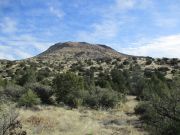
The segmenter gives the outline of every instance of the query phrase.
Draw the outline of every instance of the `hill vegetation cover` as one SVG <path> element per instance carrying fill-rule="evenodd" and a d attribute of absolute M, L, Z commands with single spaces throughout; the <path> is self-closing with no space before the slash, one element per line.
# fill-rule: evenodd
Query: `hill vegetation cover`
<path fill-rule="evenodd" d="M 75 43 L 71 42 L 59 43 L 51 47 L 43 53 L 35 57 L 18 61 L 0 60 L 0 91 L 1 105 L 8 104 L 15 104 L 15 108 L 33 109 L 38 110 L 38 105 L 43 106 L 49 106 L 64 107 L 72 109 L 77 108 L 88 108 L 96 110 L 112 110 L 116 108 L 122 108 L 122 104 L 127 103 L 127 96 L 132 95 L 137 97 L 136 101 L 140 102 L 135 110 L 136 114 L 140 116 L 140 120 L 142 124 L 141 128 L 151 134 L 164 135 L 180 135 L 180 74 L 180 60 L 175 58 L 163 58 L 139 57 L 122 54 L 104 45 L 93 45 L 82 42 Z M 11 124 L 1 131 L 1 135 L 5 135 L 14 132 L 24 134 L 29 131 L 15 131 L 20 127 L 12 127 Z M 10 110 L 6 109 L 8 112 L 6 117 L 4 117 L 4 109 L 1 109 L 0 121 L 13 117 L 15 123 L 22 121 L 16 120 L 18 116 L 10 116 Z M 117 123 L 117 121 L 110 121 L 113 123 Z"/>

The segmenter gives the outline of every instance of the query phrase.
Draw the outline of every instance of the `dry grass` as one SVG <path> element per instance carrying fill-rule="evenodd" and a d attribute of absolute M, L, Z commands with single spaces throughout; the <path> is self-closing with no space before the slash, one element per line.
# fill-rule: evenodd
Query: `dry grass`
<path fill-rule="evenodd" d="M 144 135 L 145 133 L 136 128 L 131 124 L 126 121 L 131 121 L 136 120 L 139 118 L 138 117 L 134 115 L 133 116 L 129 116 L 123 111 L 131 111 L 133 110 L 129 108 L 135 107 L 133 106 L 137 103 L 133 103 L 134 99 L 129 99 L 127 100 L 131 100 L 125 104 L 123 109 L 118 109 L 107 111 L 97 110 L 93 110 L 81 108 L 81 109 L 68 110 L 64 108 L 51 106 L 41 106 L 39 111 L 27 110 L 21 109 L 19 110 L 20 114 L 20 118 L 22 122 L 23 126 L 23 128 L 27 131 L 28 135 Z M 124 124 L 109 123 L 109 121 L 113 121 L 115 120 L 125 122 Z M 109 124 L 104 124 L 106 122 Z"/>

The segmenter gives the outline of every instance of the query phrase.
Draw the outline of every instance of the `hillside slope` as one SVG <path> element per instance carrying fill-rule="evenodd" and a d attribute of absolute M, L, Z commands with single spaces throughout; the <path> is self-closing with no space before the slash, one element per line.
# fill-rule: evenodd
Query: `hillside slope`
<path fill-rule="evenodd" d="M 50 47 L 49 49 L 34 57 L 23 60 L 16 61 L 0 60 L 0 77 L 10 80 L 15 77 L 20 76 L 28 70 L 26 69 L 32 69 L 38 73 L 49 74 L 52 78 L 54 74 L 71 71 L 81 75 L 85 72 L 89 70 L 93 71 L 96 78 L 100 72 L 108 72 L 115 68 L 122 70 L 127 69 L 131 71 L 135 68 L 139 68 L 145 74 L 155 72 L 156 70 L 161 71 L 163 75 L 170 79 L 176 74 L 178 74 L 180 67 L 180 60 L 176 58 L 172 59 L 166 58 L 158 59 L 160 58 L 142 57 L 137 57 L 124 54 L 120 53 L 113 49 L 105 45 L 95 44 L 91 44 L 84 42 L 67 42 L 63 43 L 58 43 Z M 48 79 L 47 77 L 42 79 Z"/>
<path fill-rule="evenodd" d="M 105 45 L 95 44 L 91 44 L 84 42 L 67 42 L 63 43 L 58 43 L 50 47 L 49 49 L 42 53 L 37 56 L 39 58 L 60 59 L 58 60 L 67 59 L 75 59 L 79 60 L 86 59 L 94 59 L 111 58 L 125 58 L 129 57 L 128 55 L 120 53 L 109 47 Z"/>

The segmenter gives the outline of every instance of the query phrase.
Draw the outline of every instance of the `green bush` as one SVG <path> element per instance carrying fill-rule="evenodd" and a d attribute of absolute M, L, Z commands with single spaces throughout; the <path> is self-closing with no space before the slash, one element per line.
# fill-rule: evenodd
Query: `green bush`
<path fill-rule="evenodd" d="M 80 106 L 83 102 L 83 96 L 84 86 L 84 82 L 82 78 L 73 73 L 69 72 L 61 74 L 60 74 L 55 77 L 53 81 L 53 88 L 55 89 L 55 93 L 58 102 L 63 102 L 68 105 L 72 107 L 76 107 Z"/>
<path fill-rule="evenodd" d="M 150 65 L 152 62 L 152 60 L 150 59 L 146 59 L 146 65 Z"/>
<path fill-rule="evenodd" d="M 104 108 L 112 108 L 116 106 L 119 102 L 121 99 L 121 97 L 118 92 L 104 88 L 97 87 L 93 90 L 89 91 L 89 92 L 86 98 L 85 99 L 85 104 L 90 107 L 95 108 L 103 107 Z"/>
<path fill-rule="evenodd" d="M 168 67 L 160 67 L 159 66 L 158 71 L 166 72 L 170 70 Z"/>
<path fill-rule="evenodd" d="M 48 77 L 50 74 L 51 70 L 48 68 L 42 68 L 44 69 L 40 69 L 37 74 L 36 77 L 38 82 L 43 80 L 43 79 Z"/>
<path fill-rule="evenodd" d="M 173 58 L 170 60 L 170 64 L 173 66 L 177 65 L 178 63 L 178 59 L 177 58 Z"/>
<path fill-rule="evenodd" d="M 0 77 L 0 87 L 5 87 L 7 83 L 8 82 Z"/>
<path fill-rule="evenodd" d="M 36 75 L 35 70 L 31 69 L 27 69 L 29 70 L 24 71 L 24 73 L 21 77 L 16 80 L 18 82 L 16 83 L 22 86 L 26 84 L 27 83 L 31 83 L 36 82 Z"/>
<path fill-rule="evenodd" d="M 106 73 L 100 72 L 98 78 L 97 77 L 95 84 L 97 85 L 95 86 L 100 86 L 102 88 L 111 88 L 110 79 L 110 77 L 108 73 Z"/>
<path fill-rule="evenodd" d="M 25 93 L 25 92 L 24 88 L 18 85 L 12 83 L 8 83 L 10 84 L 7 84 L 3 91 L 4 96 L 8 98 L 13 101 L 17 101 L 20 97 L 21 95 Z"/>
<path fill-rule="evenodd" d="M 30 89 L 35 93 L 36 93 L 39 98 L 40 98 L 42 103 L 47 104 L 52 104 L 53 102 L 51 98 L 54 92 L 50 86 L 43 85 L 38 83 L 29 83 L 31 84 L 27 84 L 26 87 L 25 85 L 26 89 Z"/>
<path fill-rule="evenodd" d="M 111 71 L 111 75 L 112 79 L 111 85 L 113 89 L 114 90 L 121 93 L 127 93 L 127 89 L 126 85 L 127 83 L 127 79 L 124 73 L 123 72 L 123 71 L 115 69 Z"/>
<path fill-rule="evenodd" d="M 129 65 L 129 61 L 127 60 L 126 59 L 123 63 L 123 65 Z"/>
<path fill-rule="evenodd" d="M 139 115 L 141 115 L 145 114 L 146 110 L 147 112 L 147 107 L 148 107 L 146 102 L 142 102 L 138 104 L 135 108 L 135 113 Z"/>
<path fill-rule="evenodd" d="M 20 105 L 18 106 L 32 107 L 34 105 L 40 104 L 41 100 L 40 99 L 33 91 L 29 89 L 25 94 L 23 94 L 19 100 L 18 104 Z"/>
<path fill-rule="evenodd" d="M 141 104 L 137 109 L 136 107 L 136 113 L 140 113 L 141 115 L 141 120 L 142 120 L 148 125 L 149 131 L 153 133 L 151 134 L 166 135 L 179 135 L 180 133 L 180 105 L 179 101 L 180 97 L 180 82 L 178 79 L 174 81 L 167 85 L 167 82 L 164 82 L 157 77 L 155 76 L 150 80 L 149 80 L 144 91 L 144 94 L 146 102 L 145 104 Z"/>

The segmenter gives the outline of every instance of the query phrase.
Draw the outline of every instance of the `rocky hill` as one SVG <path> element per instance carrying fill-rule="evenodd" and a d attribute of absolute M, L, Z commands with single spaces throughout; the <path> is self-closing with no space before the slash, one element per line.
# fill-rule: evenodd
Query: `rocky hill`
<path fill-rule="evenodd" d="M 88 59 L 97 59 L 122 58 L 126 58 L 131 57 L 125 54 L 120 53 L 113 49 L 105 45 L 97 44 L 92 44 L 84 42 L 66 42 L 64 43 L 58 43 L 50 47 L 49 49 L 42 53 L 37 56 L 36 58 L 44 58 L 60 60 L 69 59 L 83 60 Z"/>
<path fill-rule="evenodd" d="M 105 72 L 109 72 L 113 69 L 128 70 L 133 72 L 134 68 L 141 70 L 141 72 L 147 75 L 154 72 L 159 71 L 165 76 L 171 80 L 174 76 L 180 73 L 180 60 L 176 58 L 172 59 L 168 58 L 163 58 L 139 57 L 123 54 L 105 45 L 97 44 L 91 44 L 84 42 L 66 42 L 64 43 L 58 43 L 52 46 L 44 52 L 34 57 L 23 60 L 16 61 L 0 60 L 0 77 L 10 80 L 15 77 L 19 76 L 19 77 L 29 69 L 33 69 L 36 72 L 40 74 L 49 74 L 42 80 L 49 80 L 49 78 L 53 78 L 55 74 L 64 72 L 69 71 L 74 72 L 81 75 L 90 70 L 94 73 L 95 76 L 98 76 L 99 73 Z"/>

